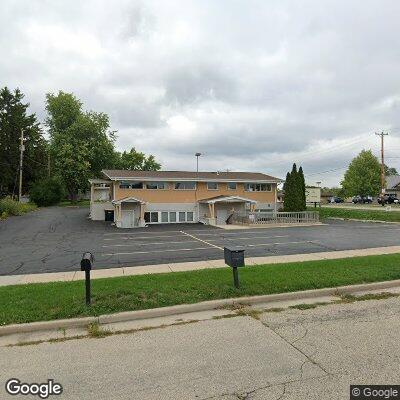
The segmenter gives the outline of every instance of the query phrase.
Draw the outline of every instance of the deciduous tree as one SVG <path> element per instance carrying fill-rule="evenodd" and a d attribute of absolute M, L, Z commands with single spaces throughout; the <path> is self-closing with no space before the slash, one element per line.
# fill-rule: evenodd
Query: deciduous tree
<path fill-rule="evenodd" d="M 118 154 L 117 164 L 119 169 L 134 170 L 143 170 L 148 171 L 155 170 L 153 171 L 160 170 L 161 166 L 155 159 L 153 155 L 146 156 L 144 153 L 136 151 L 133 147 L 129 152 L 124 151 L 124 152 Z"/>
<path fill-rule="evenodd" d="M 376 156 L 372 154 L 371 150 L 362 150 L 351 162 L 344 176 L 344 178 L 341 184 L 347 196 L 353 196 L 358 195 L 365 196 L 369 195 L 374 196 L 379 194 L 381 185 L 380 180 L 380 164 Z"/>
<path fill-rule="evenodd" d="M 60 91 L 57 95 L 51 94 L 47 95 L 46 109 L 48 113 L 48 117 L 46 121 L 50 135 L 50 146 L 56 172 L 62 179 L 69 194 L 71 201 L 75 201 L 79 191 L 87 190 L 89 177 L 99 176 L 102 169 L 113 167 L 115 162 L 114 147 L 115 133 L 109 130 L 109 118 L 105 113 L 88 112 L 82 111 L 82 103 L 73 94 Z"/>

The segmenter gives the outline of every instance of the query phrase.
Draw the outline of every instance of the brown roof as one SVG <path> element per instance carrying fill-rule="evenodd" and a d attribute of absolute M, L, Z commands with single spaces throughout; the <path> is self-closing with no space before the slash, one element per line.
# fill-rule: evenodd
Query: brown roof
<path fill-rule="evenodd" d="M 202 172 L 178 171 L 143 171 L 121 170 L 103 170 L 102 173 L 112 180 L 125 179 L 152 179 L 197 180 L 207 181 L 208 180 L 212 180 L 241 181 L 259 181 L 280 182 L 283 180 L 262 173 L 246 172 Z"/>

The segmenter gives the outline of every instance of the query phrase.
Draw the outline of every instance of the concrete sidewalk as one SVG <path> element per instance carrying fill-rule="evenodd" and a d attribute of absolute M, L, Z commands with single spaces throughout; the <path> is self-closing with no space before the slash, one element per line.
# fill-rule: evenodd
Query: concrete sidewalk
<path fill-rule="evenodd" d="M 154 322 L 141 329 L 137 326 L 129 332 L 94 339 L 64 340 L 11 347 L 0 347 L 0 375 L 2 379 L 0 398 L 12 400 L 16 397 L 5 393 L 5 381 L 14 377 L 26 382 L 44 382 L 52 378 L 65 389 L 59 399 L 80 400 L 90 399 L 105 400 L 160 400 L 164 399 L 187 400 L 236 400 L 240 399 L 257 400 L 333 400 L 349 398 L 350 384 L 392 384 L 398 382 L 398 371 L 400 348 L 400 297 L 363 301 L 347 304 L 328 304 L 307 310 L 289 308 L 280 312 L 263 312 L 256 314 L 223 317 L 229 310 L 216 310 L 214 315 L 198 314 Z M 129 329 L 133 326 L 119 325 L 119 329 Z"/>
<path fill-rule="evenodd" d="M 138 275 L 188 271 L 212 268 L 222 268 L 227 267 L 223 259 L 214 260 L 191 262 L 151 265 L 93 270 L 91 276 L 94 279 Z M 294 262 L 335 259 L 375 255 L 391 254 L 400 253 L 400 246 L 383 247 L 338 251 L 334 251 L 303 254 L 246 258 L 246 264 L 249 266 L 263 264 L 274 264 Z M 64 282 L 80 280 L 84 280 L 84 272 L 78 271 L 71 271 L 69 272 L 63 272 L 39 274 L 0 276 L 0 286 L 16 285 L 21 284 L 38 283 L 55 282 L 60 281 Z"/>

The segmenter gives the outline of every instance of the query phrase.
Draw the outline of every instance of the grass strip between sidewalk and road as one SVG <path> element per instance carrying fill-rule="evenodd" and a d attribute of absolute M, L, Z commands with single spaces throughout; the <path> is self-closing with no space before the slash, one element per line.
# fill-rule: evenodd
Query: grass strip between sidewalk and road
<path fill-rule="evenodd" d="M 92 305 L 88 307 L 84 305 L 84 281 L 43 283 L 0 287 L 0 325 L 88 316 L 95 316 L 125 311 L 138 310 L 218 299 L 256 295 L 263 295 L 357 284 L 400 279 L 400 254 L 392 254 L 329 260 L 313 261 L 245 267 L 240 269 L 241 289 L 234 289 L 232 281 L 232 272 L 230 268 L 216 269 L 209 269 L 193 271 L 98 279 L 92 281 Z"/>
<path fill-rule="evenodd" d="M 318 211 L 320 215 L 321 220 L 334 217 L 337 218 L 351 219 L 368 220 L 380 221 L 395 222 L 400 222 L 400 212 L 396 211 L 373 210 L 361 209 L 352 209 L 328 207 L 322 207 L 317 209 L 311 208 L 308 210 L 314 211 Z"/>

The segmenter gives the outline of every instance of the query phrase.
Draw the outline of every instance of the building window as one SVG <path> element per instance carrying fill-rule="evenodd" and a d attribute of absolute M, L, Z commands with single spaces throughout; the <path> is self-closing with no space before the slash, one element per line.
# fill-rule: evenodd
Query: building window
<path fill-rule="evenodd" d="M 168 223 L 168 212 L 161 212 L 161 222 L 166 223 Z"/>
<path fill-rule="evenodd" d="M 186 221 L 185 216 L 186 218 L 186 213 L 184 212 L 179 212 L 179 222 L 184 222 Z"/>
<path fill-rule="evenodd" d="M 147 189 L 155 190 L 159 189 L 160 190 L 165 190 L 167 188 L 167 184 L 164 182 L 149 182 L 145 184 Z"/>
<path fill-rule="evenodd" d="M 272 189 L 272 185 L 271 184 L 261 183 L 246 183 L 245 186 L 245 191 L 252 192 L 264 192 L 269 191 L 269 193 Z"/>
<path fill-rule="evenodd" d="M 169 212 L 169 222 L 176 222 L 176 212 Z"/>
<path fill-rule="evenodd" d="M 158 214 L 160 213 L 156 212 L 150 212 L 150 221 L 153 223 L 155 223 L 159 221 L 159 216 Z"/>
<path fill-rule="evenodd" d="M 143 182 L 135 182 L 121 181 L 119 184 L 119 188 L 122 189 L 143 189 Z"/>
<path fill-rule="evenodd" d="M 130 184 L 129 182 L 121 181 L 119 184 L 119 188 L 122 189 L 130 189 Z"/>
<path fill-rule="evenodd" d="M 194 212 L 178 211 L 179 212 L 173 211 L 172 212 L 166 211 L 151 211 L 149 212 L 145 212 L 144 219 L 146 223 L 174 223 L 178 222 L 182 223 L 187 222 L 194 222 Z"/>
<path fill-rule="evenodd" d="M 194 182 L 176 182 L 175 185 L 175 189 L 178 190 L 195 190 L 196 188 L 196 183 Z"/>
<path fill-rule="evenodd" d="M 187 222 L 193 222 L 194 218 L 194 213 L 192 212 L 187 212 Z"/>
<path fill-rule="evenodd" d="M 218 190 L 218 183 L 214 182 L 208 182 L 207 185 L 207 189 L 210 190 Z"/>
<path fill-rule="evenodd" d="M 227 185 L 228 190 L 235 190 L 237 189 L 237 185 L 236 182 L 228 182 Z"/>

